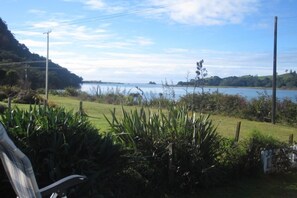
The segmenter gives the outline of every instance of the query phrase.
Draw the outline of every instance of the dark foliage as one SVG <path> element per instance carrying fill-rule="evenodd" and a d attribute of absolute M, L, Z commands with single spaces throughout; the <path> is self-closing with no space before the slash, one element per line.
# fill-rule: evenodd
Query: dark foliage
<path fill-rule="evenodd" d="M 43 100 L 36 92 L 31 90 L 26 90 L 28 91 L 23 91 L 19 92 L 15 99 L 14 98 L 14 102 L 24 104 L 38 104 L 42 102 Z"/>
<path fill-rule="evenodd" d="M 222 167 L 228 174 L 226 175 L 228 179 L 236 178 L 244 176 L 258 175 L 263 173 L 263 167 L 261 159 L 261 151 L 268 150 L 273 150 L 273 157 L 272 162 L 276 172 L 280 172 L 288 170 L 290 166 L 290 162 L 288 157 L 288 153 L 290 150 L 288 144 L 279 141 L 269 136 L 264 135 L 258 132 L 251 133 L 251 137 L 240 142 L 235 142 L 229 139 L 225 139 L 222 142 L 221 149 L 223 150 L 223 154 L 221 159 L 221 163 Z"/>
<path fill-rule="evenodd" d="M 116 146 L 110 136 L 102 137 L 98 132 L 85 118 L 59 108 L 35 107 L 27 111 L 16 109 L 1 116 L 2 120 L 6 125 L 9 131 L 9 134 L 13 139 L 16 144 L 31 160 L 36 177 L 40 187 L 45 186 L 61 178 L 71 174 L 79 174 L 86 175 L 88 179 L 87 183 L 80 185 L 76 190 L 75 197 L 99 197 L 103 195 L 112 197 L 117 191 L 114 187 L 117 183 L 123 166 L 125 166 L 125 160 L 123 157 L 123 152 L 118 144 Z M 1 181 L 5 180 L 2 174 Z M 1 191 L 4 189 L 0 185 Z"/>
<path fill-rule="evenodd" d="M 7 94 L 3 91 L 1 89 L 0 91 L 0 101 L 2 101 L 7 98 L 8 98 Z"/>
<path fill-rule="evenodd" d="M 3 114 L 7 108 L 7 106 L 0 104 L 0 114 Z"/>
<path fill-rule="evenodd" d="M 251 100 L 250 101 L 239 95 L 228 95 L 215 92 L 211 93 L 205 92 L 202 94 L 198 93 L 196 94 L 188 94 L 182 97 L 178 102 L 183 105 L 187 105 L 191 108 L 198 112 L 217 114 L 240 117 L 251 120 L 266 122 L 271 122 L 271 111 L 272 101 L 271 97 L 265 93 L 259 93 L 258 97 Z M 277 108 L 276 121 L 292 125 L 296 125 L 297 121 L 297 103 L 289 99 L 285 99 L 281 101 L 277 99 Z"/>

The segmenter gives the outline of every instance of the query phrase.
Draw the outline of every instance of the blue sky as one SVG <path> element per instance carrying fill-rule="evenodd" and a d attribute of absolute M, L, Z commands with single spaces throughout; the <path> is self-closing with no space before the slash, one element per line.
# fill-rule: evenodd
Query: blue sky
<path fill-rule="evenodd" d="M 6 23 L 17 39 L 32 51 L 46 57 L 46 36 L 44 32 L 51 30 L 50 37 L 50 59 L 87 80 L 99 80 L 111 82 L 141 82 L 145 83 L 152 81 L 159 83 L 166 81 L 175 83 L 179 81 L 184 81 L 195 76 L 196 62 L 204 58 L 204 65 L 208 71 L 208 76 L 221 76 L 219 77 L 250 75 L 272 75 L 274 16 L 278 16 L 278 73 L 283 73 L 287 70 L 296 70 L 297 62 L 297 0 L 141 0 L 25 0 L 0 0 L 0 16 Z"/>

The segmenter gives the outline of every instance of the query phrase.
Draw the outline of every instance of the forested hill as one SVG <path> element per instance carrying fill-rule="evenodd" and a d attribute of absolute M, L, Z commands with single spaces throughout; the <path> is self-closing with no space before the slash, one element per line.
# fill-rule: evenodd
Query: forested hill
<path fill-rule="evenodd" d="M 45 88 L 45 62 L 46 58 L 42 57 L 37 54 L 31 53 L 25 45 L 20 43 L 14 38 L 13 34 L 9 31 L 7 26 L 5 22 L 0 18 L 0 85 L 5 85 L 16 86 L 25 84 L 33 89 L 41 88 Z M 66 87 L 79 87 L 83 79 L 75 74 L 72 73 L 65 68 L 61 67 L 61 66 L 50 61 L 49 64 L 49 89 L 62 89 Z M 46 48 L 46 42 L 45 45 Z"/>
<path fill-rule="evenodd" d="M 221 78 L 217 76 L 212 77 L 203 79 L 197 82 L 197 84 L 208 86 L 224 86 L 245 87 L 272 87 L 272 76 L 256 76 L 248 75 L 246 76 L 236 77 L 236 76 Z M 280 75 L 277 76 L 277 87 L 282 88 L 297 88 L 297 76 L 296 71 L 290 71 L 290 72 Z M 183 86 L 193 86 L 195 85 L 195 81 L 196 80 L 192 79 L 188 82 L 178 82 L 178 85 Z"/>

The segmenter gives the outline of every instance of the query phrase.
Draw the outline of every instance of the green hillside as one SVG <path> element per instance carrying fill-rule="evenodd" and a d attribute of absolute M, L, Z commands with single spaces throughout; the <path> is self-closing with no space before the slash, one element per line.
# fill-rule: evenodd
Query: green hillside
<path fill-rule="evenodd" d="M 9 30 L 5 22 L 0 18 L 0 81 L 0 85 L 8 85 L 13 86 L 26 85 L 32 89 L 43 88 L 45 85 L 45 58 L 37 54 L 31 53 L 27 47 L 23 44 L 19 43 L 19 41 L 15 39 L 13 35 Z M 83 79 L 75 74 L 72 73 L 65 68 L 61 67 L 61 66 L 50 61 L 49 64 L 49 89 L 62 89 L 66 87 L 79 87 Z"/>

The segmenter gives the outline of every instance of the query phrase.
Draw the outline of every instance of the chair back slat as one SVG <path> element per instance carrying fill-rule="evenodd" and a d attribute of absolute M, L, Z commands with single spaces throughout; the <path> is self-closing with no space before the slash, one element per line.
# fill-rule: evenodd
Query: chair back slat
<path fill-rule="evenodd" d="M 32 167 L 31 163 L 27 156 L 18 149 L 8 136 L 6 131 L 1 122 L 0 123 L 0 157 L 5 170 L 12 186 L 14 190 L 18 197 L 28 197 L 37 198 L 41 197 Z"/>

